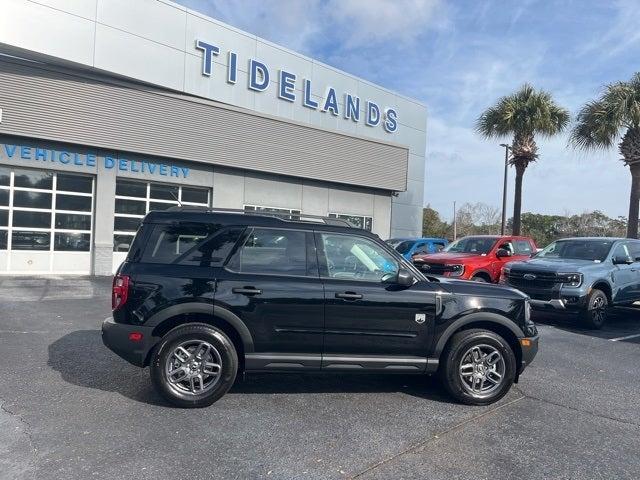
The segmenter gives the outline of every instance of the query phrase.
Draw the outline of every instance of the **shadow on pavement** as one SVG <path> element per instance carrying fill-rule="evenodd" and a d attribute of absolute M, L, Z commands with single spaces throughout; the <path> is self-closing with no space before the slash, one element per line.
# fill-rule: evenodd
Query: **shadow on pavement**
<path fill-rule="evenodd" d="M 601 330 L 594 330 L 582 327 L 576 313 L 565 313 L 548 311 L 534 311 L 532 317 L 533 321 L 540 324 L 549 325 L 565 331 L 582 335 L 605 339 L 607 340 L 629 336 L 640 335 L 640 308 L 636 307 L 616 307 L 611 309 L 606 323 Z M 640 336 L 619 341 L 633 343 L 640 343 Z"/>
<path fill-rule="evenodd" d="M 63 380 L 74 385 L 111 392 L 115 392 L 135 401 L 160 406 L 170 406 L 154 389 L 149 378 L 148 371 L 131 365 L 108 350 L 102 343 L 100 330 L 79 330 L 65 335 L 48 346 L 48 365 L 60 373 Z M 273 394 L 354 393 L 401 393 L 425 399 L 447 403 L 451 402 L 436 378 L 420 375 L 386 374 L 284 374 L 268 373 L 270 374 L 248 374 L 244 380 L 240 376 L 229 393 L 242 394 Z"/>
<path fill-rule="evenodd" d="M 130 364 L 116 356 L 103 345 L 100 330 L 79 330 L 68 334 L 50 344 L 48 348 L 48 365 L 60 373 L 63 380 L 69 383 L 83 387 L 118 393 L 133 400 L 153 405 L 168 406 L 162 397 L 155 392 L 146 370 L 141 369 Z"/>

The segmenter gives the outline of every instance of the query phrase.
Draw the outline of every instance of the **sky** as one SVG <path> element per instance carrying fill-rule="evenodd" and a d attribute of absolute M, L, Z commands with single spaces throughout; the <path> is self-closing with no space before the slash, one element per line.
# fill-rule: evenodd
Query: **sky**
<path fill-rule="evenodd" d="M 598 0 L 551 1 L 519 0 L 485 1 L 405 0 L 177 0 L 181 4 L 256 35 L 423 102 L 428 109 L 425 190 L 425 202 L 440 212 L 444 219 L 451 219 L 453 203 L 480 202 L 501 207 L 504 149 L 498 145 L 511 139 L 485 140 L 474 132 L 474 122 L 484 109 L 528 82 L 551 93 L 556 101 L 574 115 L 584 103 L 597 97 L 607 83 L 629 79 L 640 67 L 640 6 L 637 0 L 602 1 Z M 540 158 L 525 173 L 523 192 L 523 211 L 551 214 L 581 213 L 598 209 L 613 217 L 627 216 L 630 176 L 616 148 L 604 152 L 586 153 L 569 147 L 567 133 L 552 139 L 538 138 Z M 508 217 L 512 211 L 514 170 L 509 171 Z"/>

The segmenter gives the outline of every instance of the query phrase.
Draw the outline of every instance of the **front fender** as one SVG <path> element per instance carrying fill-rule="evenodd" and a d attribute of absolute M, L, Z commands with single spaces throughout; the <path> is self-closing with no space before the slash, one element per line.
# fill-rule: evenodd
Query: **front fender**
<path fill-rule="evenodd" d="M 516 338 L 523 338 L 525 335 L 518 325 L 506 317 L 495 313 L 487 312 L 479 312 L 467 315 L 456 320 L 447 327 L 440 337 L 434 349 L 433 356 L 439 358 L 446 344 L 454 333 L 463 327 L 477 323 L 493 323 L 506 328 L 512 332 Z"/>

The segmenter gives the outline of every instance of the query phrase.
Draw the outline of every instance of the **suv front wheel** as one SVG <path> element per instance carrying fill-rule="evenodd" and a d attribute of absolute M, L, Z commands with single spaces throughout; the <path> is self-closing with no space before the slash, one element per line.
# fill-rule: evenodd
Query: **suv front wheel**
<path fill-rule="evenodd" d="M 188 324 L 173 329 L 160 341 L 153 354 L 150 371 L 152 381 L 156 389 L 170 402 L 181 407 L 203 407 L 211 405 L 225 394 L 234 383 L 238 367 L 237 353 L 232 342 L 220 329 L 204 324 Z"/>
<path fill-rule="evenodd" d="M 473 405 L 485 405 L 493 403 L 503 397 L 508 392 L 514 381 L 516 369 L 516 362 L 513 350 L 502 337 L 491 331 L 480 329 L 469 329 L 455 334 L 449 342 L 443 354 L 440 374 L 446 389 L 455 399 L 463 403 Z"/>

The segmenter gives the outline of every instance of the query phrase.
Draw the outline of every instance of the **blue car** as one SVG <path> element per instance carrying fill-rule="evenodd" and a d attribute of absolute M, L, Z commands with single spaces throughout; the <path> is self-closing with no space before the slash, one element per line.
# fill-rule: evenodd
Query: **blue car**
<path fill-rule="evenodd" d="M 399 253 L 404 256 L 407 260 L 411 260 L 411 256 L 418 254 L 437 253 L 443 250 L 449 243 L 446 239 L 442 238 L 395 238 L 385 241 L 390 245 Z"/>

